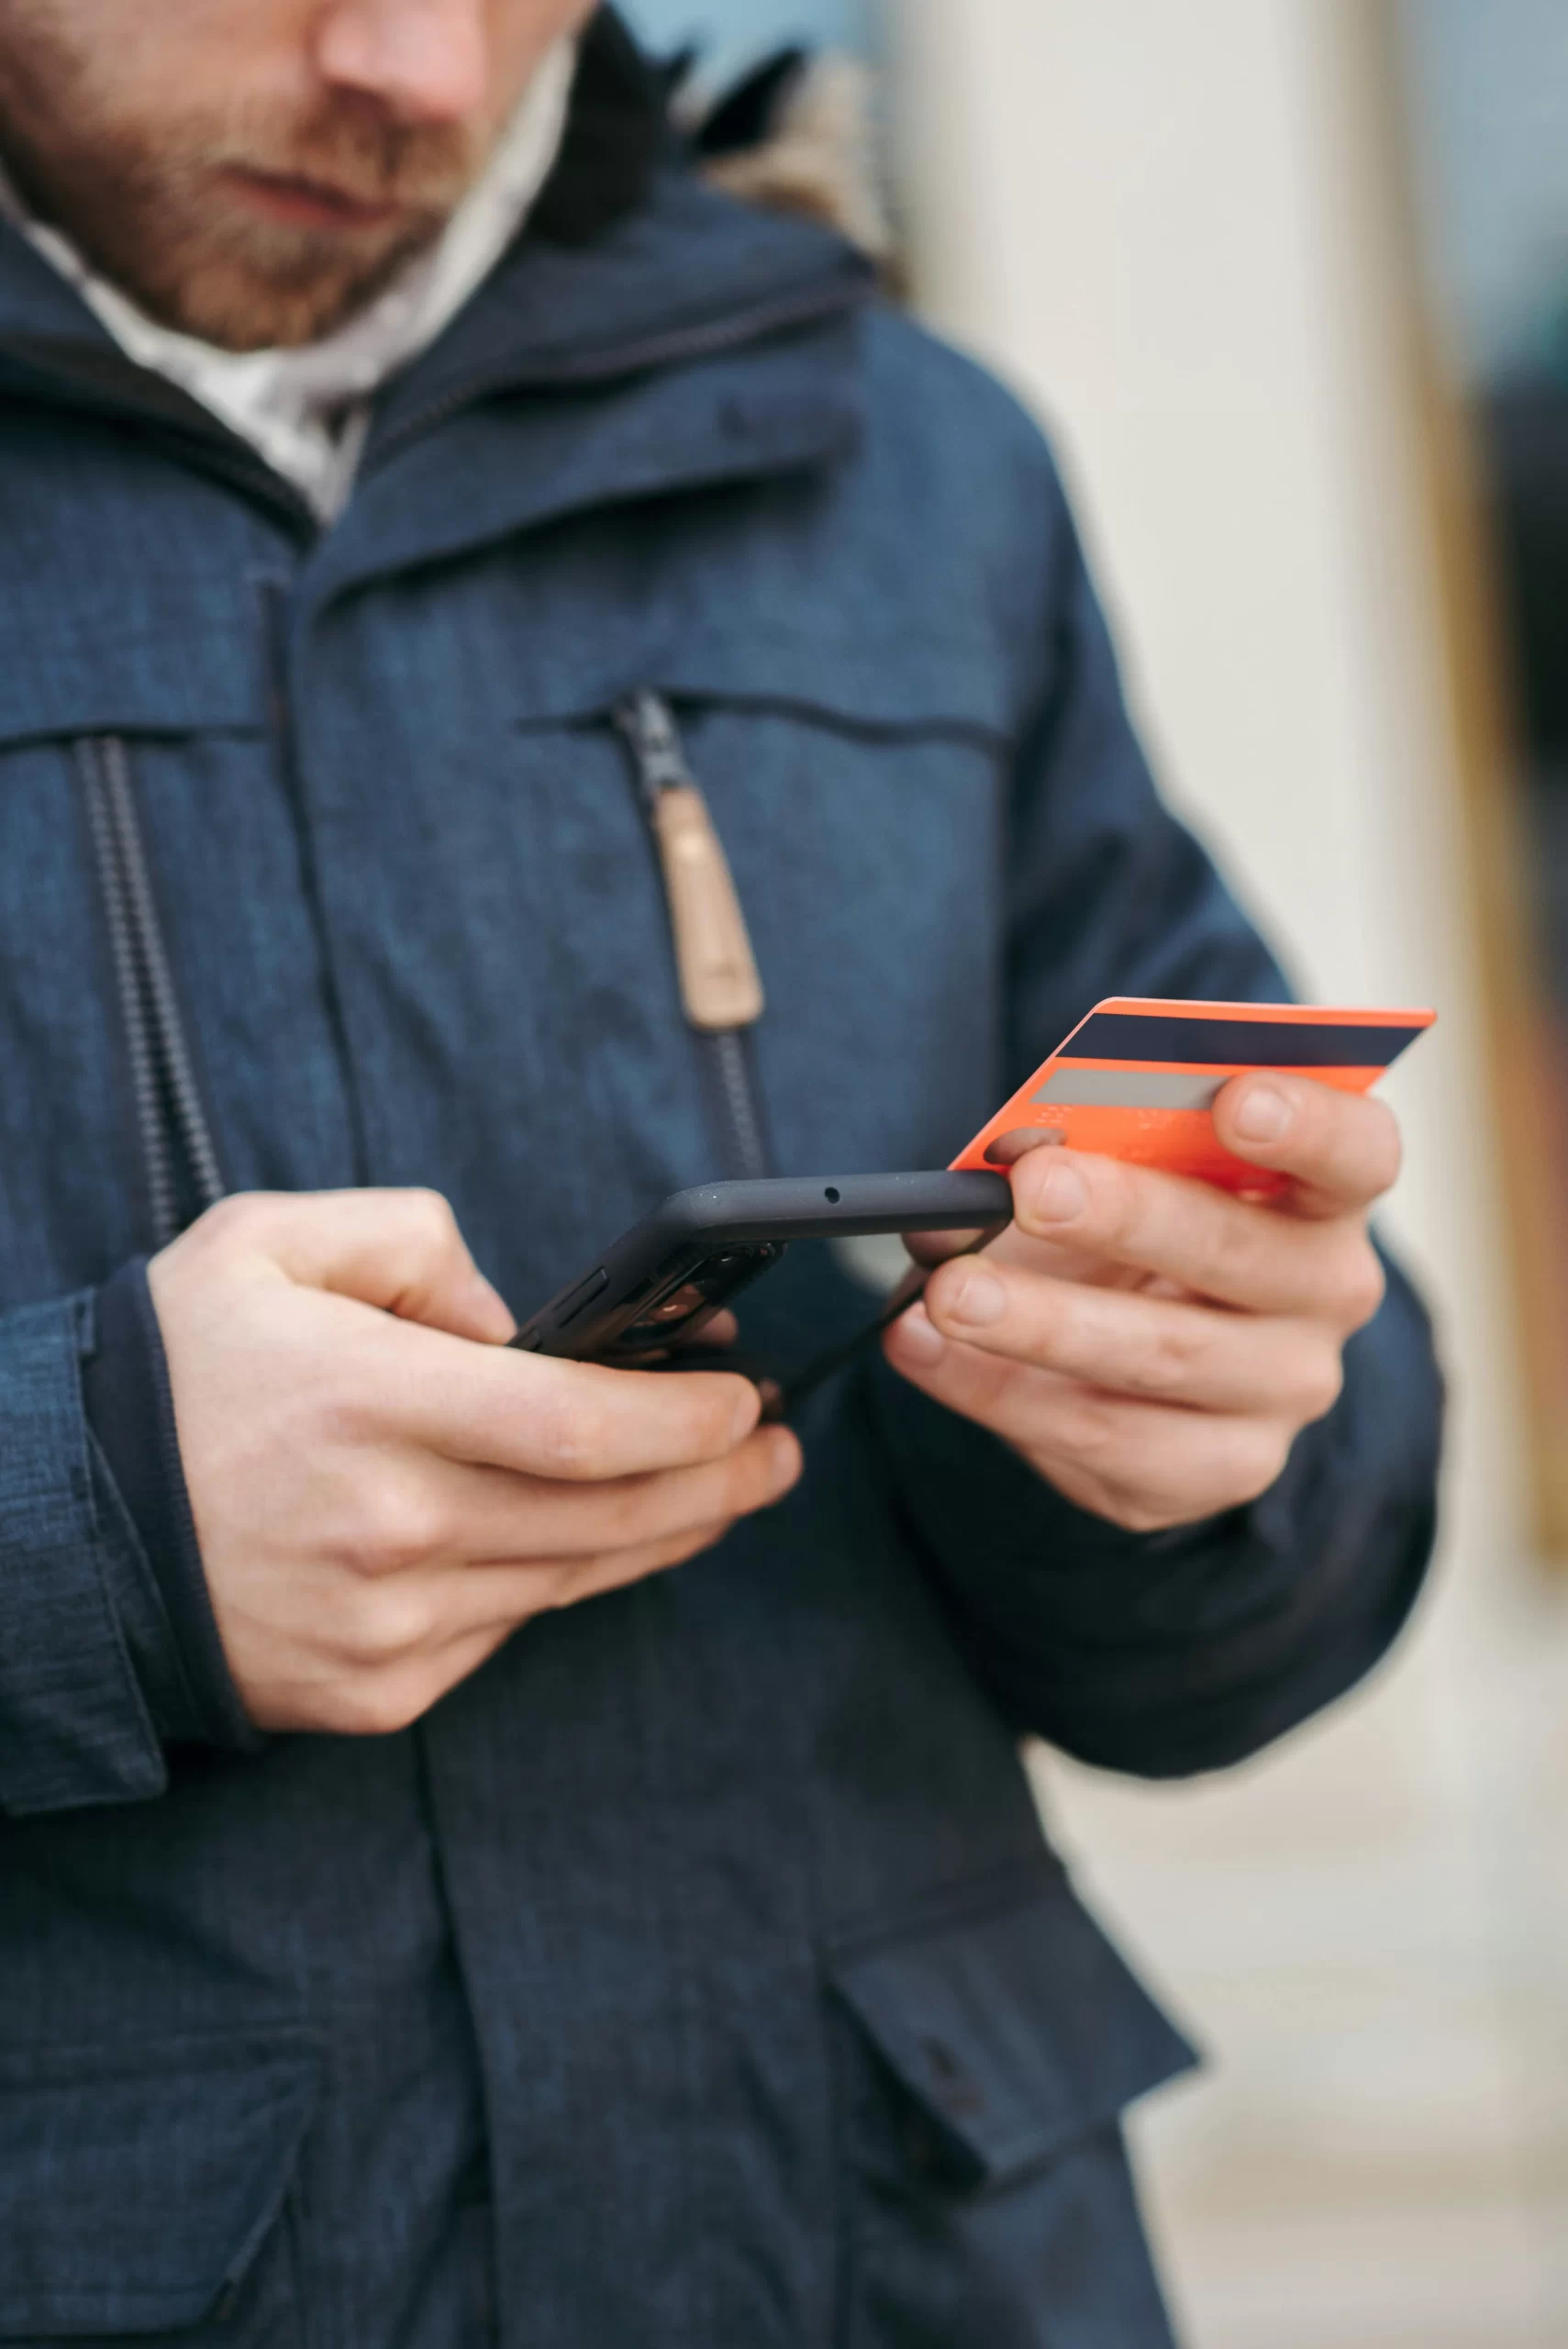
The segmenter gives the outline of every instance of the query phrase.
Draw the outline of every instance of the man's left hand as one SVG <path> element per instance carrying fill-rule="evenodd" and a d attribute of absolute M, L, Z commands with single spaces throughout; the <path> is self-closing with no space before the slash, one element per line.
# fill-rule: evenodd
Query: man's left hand
<path fill-rule="evenodd" d="M 1015 1222 L 984 1254 L 940 1261 L 922 1299 L 889 1329 L 884 1343 L 893 1365 L 929 1396 L 998 1434 L 1073 1502 L 1130 1531 L 1148 1531 L 1200 1520 L 1252 1500 L 1278 1478 L 1297 1432 L 1329 1411 L 1340 1390 L 1342 1346 L 1378 1309 L 1385 1280 L 1368 1233 L 1368 1212 L 1399 1171 L 1397 1124 L 1384 1104 L 1307 1079 L 1272 1073 L 1232 1079 L 1213 1109 L 1219 1140 L 1239 1157 L 1292 1180 L 1270 1203 L 1249 1202 L 1205 1184 L 1059 1148 L 1033 1148 L 1012 1169 Z M 929 1264 L 964 1242 L 950 1234 L 911 1245 Z"/>

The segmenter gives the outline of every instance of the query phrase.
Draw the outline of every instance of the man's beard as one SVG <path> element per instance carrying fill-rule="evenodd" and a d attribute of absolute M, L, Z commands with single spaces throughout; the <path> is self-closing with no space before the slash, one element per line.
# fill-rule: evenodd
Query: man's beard
<path fill-rule="evenodd" d="M 17 16 L 0 41 L 0 154 L 35 213 L 68 235 L 91 265 L 161 322 L 233 351 L 301 345 L 329 332 L 438 238 L 485 161 L 485 143 L 471 129 L 393 124 L 374 103 L 346 95 L 325 103 L 309 120 L 280 120 L 276 111 L 239 99 L 220 111 L 137 121 L 117 106 L 112 83 L 68 49 L 48 23 L 48 7 L 9 0 Z M 388 220 L 341 230 L 269 221 L 246 206 L 224 175 L 235 170 L 319 184 L 363 204 L 396 206 Z"/>

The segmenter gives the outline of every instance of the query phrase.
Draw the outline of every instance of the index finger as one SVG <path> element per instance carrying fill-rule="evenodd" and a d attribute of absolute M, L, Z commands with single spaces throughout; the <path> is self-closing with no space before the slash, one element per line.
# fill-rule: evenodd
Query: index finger
<path fill-rule="evenodd" d="M 1220 1093 L 1212 1110 L 1217 1135 L 1225 1147 L 1253 1164 L 1296 1178 L 1287 1204 L 1294 1212 L 1310 1219 L 1329 1218 L 1366 1209 L 1393 1185 L 1399 1172 L 1401 1151 L 1398 1125 L 1385 1103 L 1316 1080 L 1275 1072 L 1260 1072 L 1232 1079 Z"/>
<path fill-rule="evenodd" d="M 1160 1170 L 1062 1149 L 1035 1152 L 1013 1170 L 1016 1228 L 1029 1240 L 1045 1241 L 1114 1265 L 1162 1278 L 1217 1302 L 1272 1316 L 1316 1313 L 1343 1296 L 1358 1297 L 1370 1257 L 1360 1219 L 1344 1215 L 1335 1223 L 1313 1220 L 1237 1197 L 1207 1183 Z"/>
<path fill-rule="evenodd" d="M 718 1460 L 744 1440 L 759 1421 L 761 1397 L 750 1380 L 726 1373 L 692 1372 L 676 1376 L 581 1363 L 479 1344 L 414 1326 L 384 1322 L 392 1406 L 403 1438 L 452 1460 L 571 1483 L 600 1481 Z"/>

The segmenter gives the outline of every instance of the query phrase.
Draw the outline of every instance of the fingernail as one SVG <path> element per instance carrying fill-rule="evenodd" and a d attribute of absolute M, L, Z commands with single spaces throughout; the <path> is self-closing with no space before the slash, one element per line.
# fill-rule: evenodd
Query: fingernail
<path fill-rule="evenodd" d="M 974 1270 L 964 1275 L 955 1282 L 945 1309 L 946 1317 L 977 1328 L 993 1324 L 1001 1318 L 1006 1307 L 1006 1293 L 1000 1282 L 989 1273 Z"/>
<path fill-rule="evenodd" d="M 1265 1085 L 1257 1085 L 1248 1090 L 1234 1112 L 1234 1130 L 1241 1139 L 1263 1145 L 1275 1143 L 1282 1140 L 1292 1119 L 1293 1107 L 1286 1097 L 1274 1087 Z"/>
<path fill-rule="evenodd" d="M 1066 1223 L 1081 1216 L 1087 1206 L 1086 1187 L 1080 1174 L 1071 1165 L 1048 1162 L 1027 1193 L 1030 1220 L 1036 1223 Z"/>
<path fill-rule="evenodd" d="M 801 1457 L 799 1446 L 795 1437 L 784 1428 L 775 1428 L 770 1431 L 770 1466 L 773 1481 L 780 1489 L 794 1482 L 799 1471 Z"/>
<path fill-rule="evenodd" d="M 946 1341 L 931 1322 L 923 1306 L 917 1305 L 905 1313 L 893 1326 L 895 1343 L 912 1363 L 928 1367 L 939 1361 L 946 1350 Z"/>

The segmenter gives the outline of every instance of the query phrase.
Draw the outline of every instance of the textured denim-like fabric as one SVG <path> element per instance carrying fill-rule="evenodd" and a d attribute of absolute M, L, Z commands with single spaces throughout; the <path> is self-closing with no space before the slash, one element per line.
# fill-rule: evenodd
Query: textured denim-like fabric
<path fill-rule="evenodd" d="M 128 1535 L 110 1513 L 94 1465 L 80 1402 L 79 1364 L 92 1300 L 78 1296 L 7 1315 L 0 1354 L 0 1526 L 4 1529 L 5 1571 L 0 1579 L 0 1789 L 9 1809 L 48 1809 L 58 1803 L 127 1801 L 159 1794 L 166 1782 L 162 1756 L 130 1660 L 110 1584 L 127 1571 Z"/>
<path fill-rule="evenodd" d="M 1020 1728 L 1140 1772 L 1207 1768 L 1271 1738 L 1372 1665 L 1408 1607 L 1429 1544 L 1437 1389 L 1425 1323 L 1403 1286 L 1352 1353 L 1346 1397 L 1259 1507 L 1185 1535 L 1140 1542 L 1071 1509 L 1001 1450 L 873 1367 L 817 1398 L 799 1491 L 677 1573 L 534 1623 L 411 1732 L 378 1740 L 198 1741 L 169 1683 L 157 1591 L 81 1409 L 92 1292 L 149 1244 L 128 1068 L 73 752 L 85 734 L 122 737 L 220 1156 L 236 1188 L 428 1183 L 449 1197 L 484 1269 L 526 1310 L 665 1192 L 712 1173 L 699 1073 L 679 1008 L 662 901 L 608 710 L 639 684 L 671 696 L 737 874 L 768 996 L 757 1059 L 784 1172 L 940 1164 L 1100 993 L 1275 995 L 1277 971 L 1203 855 L 1151 793 L 1048 453 L 1003 393 L 895 316 L 845 307 L 854 264 L 818 231 L 744 213 L 673 176 L 646 210 L 574 254 L 526 243 L 383 405 L 354 502 L 321 540 L 187 437 L 32 393 L 5 360 L 97 333 L 30 253 L 0 245 L 0 2337 L 446 2349 L 488 2337 L 531 2349 L 958 2349 L 1167 2342 L 1116 2127 L 1122 2104 L 1187 2059 L 1045 1851 L 1015 1752 Z M 755 1293 L 747 1340 L 787 1362 L 855 1327 L 868 1304 L 828 1255 L 801 1249 Z M 783 315 L 797 323 L 693 337 L 704 317 Z"/>
<path fill-rule="evenodd" d="M 95 1347 L 82 1364 L 82 1394 L 92 1448 L 106 1475 L 106 1507 L 124 1517 L 125 1548 L 139 1551 L 138 1575 L 116 1575 L 113 1598 L 152 1721 L 164 1739 L 252 1749 L 258 1742 L 229 1678 L 214 1614 L 179 1453 L 179 1436 L 164 1347 L 148 1285 L 146 1258 L 134 1258 L 96 1292 Z"/>

